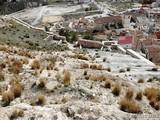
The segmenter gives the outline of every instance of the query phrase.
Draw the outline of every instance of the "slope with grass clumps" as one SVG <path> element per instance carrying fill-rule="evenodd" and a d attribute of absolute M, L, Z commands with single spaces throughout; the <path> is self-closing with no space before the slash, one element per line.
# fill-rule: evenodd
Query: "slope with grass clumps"
<path fill-rule="evenodd" d="M 11 47 L 7 45 L 0 45 L 0 91 L 0 115 L 3 120 L 10 118 L 11 119 L 25 119 L 23 120 L 38 119 L 48 120 L 57 119 L 70 120 L 75 119 L 86 120 L 91 119 L 95 120 L 100 119 L 118 119 L 116 120 L 130 119 L 130 115 L 149 115 L 151 114 L 156 116 L 160 114 L 159 108 L 160 98 L 160 85 L 158 77 L 147 82 L 145 77 L 139 76 L 144 79 L 138 82 L 140 78 L 130 79 L 131 76 L 126 76 L 129 74 L 134 72 L 136 68 L 135 68 L 130 71 L 119 73 L 119 68 L 126 68 L 128 65 L 121 67 L 111 67 L 116 63 L 112 63 L 113 58 L 116 54 L 121 55 L 120 53 L 110 52 L 112 53 L 107 52 L 108 55 L 106 60 L 102 58 L 107 57 L 100 53 L 100 58 L 93 58 L 89 53 L 98 53 L 94 49 L 83 51 L 78 49 L 74 50 L 67 50 L 63 52 L 59 51 L 43 51 L 31 50 L 26 48 L 16 47 Z M 125 78 L 120 76 L 126 74 Z M 108 68 L 112 69 L 111 72 Z M 103 51 L 104 54 L 107 51 Z"/>

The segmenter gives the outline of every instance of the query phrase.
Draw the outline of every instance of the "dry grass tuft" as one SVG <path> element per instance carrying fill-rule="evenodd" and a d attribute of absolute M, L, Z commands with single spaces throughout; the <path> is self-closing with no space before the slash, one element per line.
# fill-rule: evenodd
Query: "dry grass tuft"
<path fill-rule="evenodd" d="M 46 67 L 42 66 L 39 71 L 41 74 L 45 68 Z"/>
<path fill-rule="evenodd" d="M 65 70 L 64 73 L 63 83 L 66 87 L 67 86 L 70 84 L 71 78 L 71 73 L 69 71 Z"/>
<path fill-rule="evenodd" d="M 46 84 L 46 79 L 42 78 L 39 80 L 38 88 L 45 88 Z"/>
<path fill-rule="evenodd" d="M 44 105 L 46 101 L 46 99 L 44 95 L 38 95 L 38 98 L 36 104 L 39 105 Z"/>
<path fill-rule="evenodd" d="M 105 56 L 103 59 L 103 62 L 106 62 L 107 58 Z"/>
<path fill-rule="evenodd" d="M 10 66 L 9 71 L 13 73 L 13 74 L 17 74 L 21 72 L 22 68 L 22 64 L 20 60 L 16 59 L 12 59 L 11 61 L 13 61 L 12 65 Z"/>
<path fill-rule="evenodd" d="M 20 83 L 18 82 L 14 83 L 13 82 L 11 89 L 11 90 L 13 93 L 15 97 L 16 99 L 16 97 L 20 97 L 22 93 L 23 89 Z"/>
<path fill-rule="evenodd" d="M 4 69 L 6 66 L 7 65 L 3 62 L 0 62 L 0 70 Z"/>
<path fill-rule="evenodd" d="M 101 65 L 92 64 L 91 66 L 90 64 L 90 68 L 96 70 L 103 70 L 103 66 Z"/>
<path fill-rule="evenodd" d="M 82 69 L 89 68 L 89 65 L 86 63 L 82 63 L 81 66 Z"/>
<path fill-rule="evenodd" d="M 112 93 L 116 96 L 120 96 L 119 95 L 121 91 L 121 85 L 119 83 L 115 83 L 113 87 Z"/>
<path fill-rule="evenodd" d="M 4 102 L 3 106 L 5 106 L 9 105 L 12 100 L 14 100 L 15 96 L 14 98 L 14 93 L 11 91 L 5 91 L 2 95 L 2 101 Z"/>
<path fill-rule="evenodd" d="M 111 80 L 106 80 L 105 83 L 105 88 L 109 88 L 110 89 L 112 85 Z"/>
<path fill-rule="evenodd" d="M 34 60 L 32 64 L 31 63 L 31 68 L 34 69 L 40 69 L 41 66 L 39 61 L 38 60 Z"/>
<path fill-rule="evenodd" d="M 77 57 L 76 58 L 83 60 L 87 60 L 88 62 L 89 58 L 83 54 L 79 54 L 75 56 Z"/>
<path fill-rule="evenodd" d="M 143 94 L 146 96 L 149 101 L 149 103 L 154 109 L 159 110 L 160 104 L 160 90 L 155 88 L 146 88 Z"/>
<path fill-rule="evenodd" d="M 40 70 L 35 70 L 34 76 L 35 75 L 37 77 L 41 76 L 40 75 Z"/>
<path fill-rule="evenodd" d="M 144 78 L 143 80 L 142 78 L 137 81 L 139 83 L 144 83 Z"/>
<path fill-rule="evenodd" d="M 1 71 L 0 72 L 0 81 L 4 81 L 5 79 L 4 73 Z"/>
<path fill-rule="evenodd" d="M 140 99 L 141 101 L 143 96 L 142 92 L 138 92 L 136 95 L 135 99 L 140 101 Z"/>
<path fill-rule="evenodd" d="M 55 66 L 55 63 L 50 62 L 47 66 L 47 68 L 46 66 L 47 70 L 53 70 Z"/>
<path fill-rule="evenodd" d="M 97 65 L 96 64 L 92 64 L 91 66 L 90 64 L 90 68 L 96 70 L 97 69 Z"/>
<path fill-rule="evenodd" d="M 144 94 L 147 98 L 148 100 L 155 99 L 156 101 L 160 101 L 160 90 L 155 88 L 146 88 L 144 92 Z"/>
<path fill-rule="evenodd" d="M 125 98 L 130 99 L 132 99 L 134 94 L 134 93 L 133 89 L 129 88 L 126 93 L 125 96 Z"/>
<path fill-rule="evenodd" d="M 97 68 L 97 70 L 103 70 L 103 69 L 102 65 L 98 65 Z"/>
<path fill-rule="evenodd" d="M 21 60 L 23 64 L 26 64 L 26 66 L 29 62 L 30 61 L 26 58 L 25 58 Z"/>
<path fill-rule="evenodd" d="M 140 107 L 138 106 L 140 105 L 138 105 L 133 101 L 129 99 L 123 98 L 121 98 L 120 103 L 120 109 L 123 111 L 130 113 L 140 113 L 141 111 Z"/>
<path fill-rule="evenodd" d="M 106 79 L 105 75 L 101 74 L 99 75 L 92 75 L 88 78 L 91 80 L 96 81 L 105 81 Z"/>
<path fill-rule="evenodd" d="M 17 111 L 19 110 L 14 110 L 11 115 L 10 118 L 11 120 L 14 119 L 19 118 L 17 117 L 22 117 L 24 114 L 24 110 L 20 109 L 22 110 Z"/>
<path fill-rule="evenodd" d="M 86 76 L 88 71 L 86 70 L 85 69 L 83 75 Z"/>

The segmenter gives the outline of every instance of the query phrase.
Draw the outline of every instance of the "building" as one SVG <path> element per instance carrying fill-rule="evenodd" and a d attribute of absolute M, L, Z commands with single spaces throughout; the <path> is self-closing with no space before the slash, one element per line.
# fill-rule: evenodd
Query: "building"
<path fill-rule="evenodd" d="M 121 36 L 123 37 L 119 37 L 118 40 L 118 44 L 122 46 L 124 48 L 129 48 L 127 49 L 132 48 L 132 45 L 134 41 L 134 37 L 132 36 Z"/>
<path fill-rule="evenodd" d="M 123 26 L 122 17 L 120 16 L 113 16 L 109 17 L 103 17 L 95 19 L 94 23 L 95 21 L 95 28 L 94 29 L 101 32 L 104 32 L 104 29 L 109 30 L 111 30 L 123 28 Z"/>

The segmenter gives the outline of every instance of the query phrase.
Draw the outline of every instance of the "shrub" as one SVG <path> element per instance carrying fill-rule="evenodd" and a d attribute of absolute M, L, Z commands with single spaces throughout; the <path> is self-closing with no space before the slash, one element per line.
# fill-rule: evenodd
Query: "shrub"
<path fill-rule="evenodd" d="M 158 68 L 152 68 L 151 71 L 158 71 Z"/>
<path fill-rule="evenodd" d="M 40 75 L 40 71 L 39 70 L 35 70 L 34 76 L 35 75 L 37 77 L 41 76 Z"/>
<path fill-rule="evenodd" d="M 28 64 L 29 62 L 27 58 L 23 58 L 25 59 L 22 59 L 22 63 L 24 64 Z"/>
<path fill-rule="evenodd" d="M 46 83 L 46 79 L 40 79 L 39 81 L 38 88 L 45 88 Z"/>
<path fill-rule="evenodd" d="M 15 74 L 16 74 L 20 73 L 22 69 L 22 65 L 21 61 L 17 59 L 13 59 L 13 62 L 10 68 L 9 67 L 9 71 Z"/>
<path fill-rule="evenodd" d="M 61 76 L 59 72 L 57 72 L 57 74 L 55 76 L 58 82 L 61 78 Z"/>
<path fill-rule="evenodd" d="M 55 66 L 55 64 L 51 62 L 51 64 L 50 62 L 47 66 L 47 70 L 53 70 L 53 69 Z"/>
<path fill-rule="evenodd" d="M 140 107 L 133 101 L 125 98 L 121 98 L 120 103 L 120 109 L 123 111 L 131 113 L 137 113 L 141 112 Z"/>
<path fill-rule="evenodd" d="M 64 72 L 64 76 L 63 83 L 66 87 L 67 86 L 70 84 L 71 78 L 71 73 L 69 71 L 65 70 Z"/>
<path fill-rule="evenodd" d="M 115 83 L 113 88 L 112 92 L 115 96 L 119 96 L 119 95 L 121 91 L 121 87 L 119 83 Z"/>
<path fill-rule="evenodd" d="M 2 95 L 2 101 L 4 101 L 3 107 L 4 106 L 5 106 L 9 105 L 12 100 L 14 100 L 14 95 L 12 91 L 5 91 Z"/>
<path fill-rule="evenodd" d="M 106 79 L 106 77 L 102 74 L 100 75 L 92 75 L 88 78 L 91 80 L 96 81 L 105 81 Z"/>
<path fill-rule="evenodd" d="M 38 60 L 34 60 L 32 64 L 31 63 L 31 68 L 34 69 L 40 69 L 40 65 L 41 66 L 39 61 Z"/>
<path fill-rule="evenodd" d="M 103 70 L 103 69 L 102 65 L 98 65 L 97 68 L 97 70 Z"/>
<path fill-rule="evenodd" d="M 82 74 L 86 76 L 87 74 L 87 70 L 84 70 L 84 74 Z"/>
<path fill-rule="evenodd" d="M 103 59 L 103 62 L 106 62 L 107 58 L 105 56 Z"/>
<path fill-rule="evenodd" d="M 130 67 L 127 67 L 127 71 L 130 71 Z"/>
<path fill-rule="evenodd" d="M 142 100 L 143 95 L 142 92 L 138 92 L 136 95 L 135 99 L 138 100 Z"/>
<path fill-rule="evenodd" d="M 160 90 L 159 89 L 151 88 L 146 88 L 144 92 L 144 94 L 147 98 L 149 100 L 155 99 L 156 101 L 160 101 Z"/>
<path fill-rule="evenodd" d="M 88 32 L 84 33 L 83 39 L 93 40 L 93 34 L 91 32 Z"/>
<path fill-rule="evenodd" d="M 126 93 L 125 96 L 125 98 L 129 99 L 133 99 L 132 98 L 134 94 L 133 89 L 131 89 L 129 88 Z"/>
<path fill-rule="evenodd" d="M 111 80 L 106 80 L 105 83 L 105 88 L 111 88 Z"/>
<path fill-rule="evenodd" d="M 24 110 L 21 110 L 17 111 L 19 110 L 14 110 L 11 115 L 10 118 L 12 120 L 12 119 L 16 119 L 18 117 L 22 117 L 24 113 Z"/>
<path fill-rule="evenodd" d="M 124 69 L 120 69 L 119 72 L 122 73 L 126 71 Z"/>
<path fill-rule="evenodd" d="M 38 95 L 38 99 L 36 103 L 38 105 L 44 105 L 46 101 L 46 99 L 44 95 Z"/>
<path fill-rule="evenodd" d="M 17 83 L 12 84 L 11 90 L 13 93 L 15 97 L 16 99 L 16 97 L 20 97 L 22 93 L 22 87 L 20 83 L 19 82 L 15 82 Z"/>
<path fill-rule="evenodd" d="M 3 62 L 0 62 L 0 70 L 4 69 L 6 66 L 7 65 Z"/>
<path fill-rule="evenodd" d="M 139 83 L 144 83 L 144 78 L 143 80 L 142 78 L 137 81 Z"/>
<path fill-rule="evenodd" d="M 111 72 L 111 70 L 108 66 L 107 71 L 110 72 Z"/>
<path fill-rule="evenodd" d="M 30 38 L 29 34 L 27 32 L 26 35 L 25 33 L 23 37 L 28 38 Z"/>
<path fill-rule="evenodd" d="M 156 108 L 154 109 L 158 111 L 160 108 L 160 103 L 159 101 L 157 104 L 156 103 L 154 108 Z"/>
<path fill-rule="evenodd" d="M 56 63 L 57 59 L 57 57 L 55 56 L 51 56 L 53 57 L 48 58 L 48 62 L 49 61 L 54 64 Z"/>
<path fill-rule="evenodd" d="M 96 69 L 95 70 L 97 69 L 97 65 L 95 64 L 94 64 L 90 65 L 91 70 L 92 69 Z"/>
<path fill-rule="evenodd" d="M 76 58 L 83 60 L 87 60 L 88 61 L 89 60 L 88 57 L 83 54 L 79 54 L 75 56 L 77 57 Z"/>
<path fill-rule="evenodd" d="M 89 65 L 86 63 L 82 63 L 81 66 L 81 68 L 85 69 L 83 68 L 89 68 Z"/>
<path fill-rule="evenodd" d="M 3 81 L 5 79 L 4 74 L 4 73 L 0 71 L 0 81 Z"/>

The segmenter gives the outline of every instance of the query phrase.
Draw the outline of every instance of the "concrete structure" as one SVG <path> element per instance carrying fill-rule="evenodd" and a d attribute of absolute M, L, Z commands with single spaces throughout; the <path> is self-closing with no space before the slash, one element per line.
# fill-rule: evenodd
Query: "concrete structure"
<path fill-rule="evenodd" d="M 78 45 L 83 46 L 81 47 L 92 48 L 97 48 L 99 49 L 104 45 L 100 42 L 99 42 L 91 40 L 79 39 L 78 41 Z"/>

